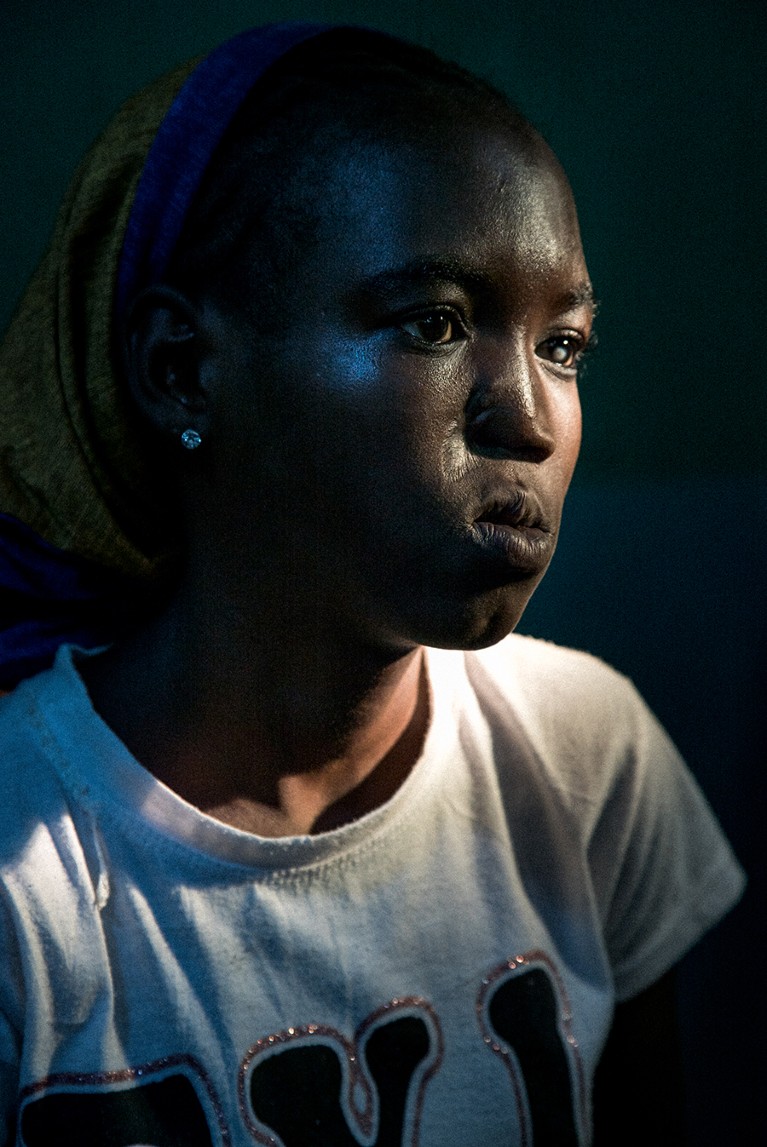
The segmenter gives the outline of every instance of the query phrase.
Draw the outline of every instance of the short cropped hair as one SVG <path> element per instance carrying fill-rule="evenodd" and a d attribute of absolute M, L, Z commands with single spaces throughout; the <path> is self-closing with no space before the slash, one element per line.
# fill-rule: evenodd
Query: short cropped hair
<path fill-rule="evenodd" d="M 269 304 L 282 296 L 285 278 L 313 237 L 311 167 L 336 143 L 356 139 L 416 138 L 438 118 L 447 124 L 463 117 L 511 132 L 520 147 L 533 152 L 540 143 L 540 135 L 508 97 L 486 80 L 420 46 L 362 29 L 335 29 L 292 50 L 258 81 L 228 128 L 210 164 L 190 211 L 168 270 L 169 281 L 192 294 L 203 288 L 242 304 L 253 291 L 243 291 L 245 273 L 249 287 L 257 286 L 258 304 L 251 320 L 265 331 L 281 325 L 278 310 Z M 237 257 L 246 249 L 251 256 L 247 266 Z"/>

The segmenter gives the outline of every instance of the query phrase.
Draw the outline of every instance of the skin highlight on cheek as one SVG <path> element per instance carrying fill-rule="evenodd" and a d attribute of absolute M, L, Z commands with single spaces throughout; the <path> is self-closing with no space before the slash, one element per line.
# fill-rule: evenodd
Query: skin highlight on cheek
<path fill-rule="evenodd" d="M 477 465 L 476 461 L 467 450 L 461 426 L 457 420 L 449 429 L 444 442 L 442 452 L 442 464 L 447 480 L 453 482 L 459 482 L 468 477 L 473 467 Z"/>

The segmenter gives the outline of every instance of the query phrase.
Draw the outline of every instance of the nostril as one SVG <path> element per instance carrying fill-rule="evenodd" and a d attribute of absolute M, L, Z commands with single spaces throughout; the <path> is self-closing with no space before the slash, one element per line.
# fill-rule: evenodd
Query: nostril
<path fill-rule="evenodd" d="M 497 408 L 490 408 L 481 411 L 469 420 L 467 427 L 472 444 L 478 447 L 484 447 L 503 448 L 507 446 L 510 436 L 516 432 L 515 420 L 511 411 L 502 412 Z"/>
<path fill-rule="evenodd" d="M 480 432 L 492 431 L 497 425 L 502 426 L 505 422 L 518 421 L 518 415 L 510 408 L 496 407 L 484 408 L 476 414 L 470 417 L 469 421 L 474 429 Z"/>
<path fill-rule="evenodd" d="M 521 458 L 537 461 L 546 457 L 553 451 L 553 444 L 549 436 L 542 431 L 533 420 L 513 408 L 496 406 L 482 411 L 466 422 L 466 436 L 469 447 L 478 452 L 491 452 L 496 456 L 499 452 L 508 457 Z"/>

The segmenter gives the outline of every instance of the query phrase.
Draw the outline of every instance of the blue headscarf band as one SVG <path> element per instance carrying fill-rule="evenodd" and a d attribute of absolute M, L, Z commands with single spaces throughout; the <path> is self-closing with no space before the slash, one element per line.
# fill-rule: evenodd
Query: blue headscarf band
<path fill-rule="evenodd" d="M 197 65 L 175 99 L 161 125 L 147 157 L 131 211 L 123 247 L 117 288 L 116 309 L 120 316 L 132 296 L 140 287 L 161 279 L 181 233 L 186 215 L 219 141 L 250 90 L 268 68 L 297 46 L 331 29 L 329 25 L 306 23 L 283 23 L 247 30 L 215 49 Z"/>
<path fill-rule="evenodd" d="M 10 689 L 19 681 L 50 664 L 58 647 L 67 642 L 90 648 L 111 642 L 135 613 L 129 604 L 135 596 L 116 574 L 105 579 L 103 569 L 47 543 L 28 527 L 9 515 L 0 514 L 0 690 Z"/>

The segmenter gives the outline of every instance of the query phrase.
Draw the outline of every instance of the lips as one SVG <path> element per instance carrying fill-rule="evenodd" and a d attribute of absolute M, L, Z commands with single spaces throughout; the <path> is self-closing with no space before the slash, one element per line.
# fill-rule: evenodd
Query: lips
<path fill-rule="evenodd" d="M 525 490 L 517 489 L 508 496 L 502 496 L 487 503 L 472 524 L 472 534 L 484 550 L 508 564 L 513 572 L 524 575 L 537 575 L 543 573 L 553 554 L 555 543 L 555 532 L 549 524 L 536 496 Z"/>
<path fill-rule="evenodd" d="M 537 526 L 529 498 L 523 491 L 518 490 L 509 501 L 500 501 L 491 505 L 477 518 L 478 522 L 510 526 L 515 528 Z"/>

